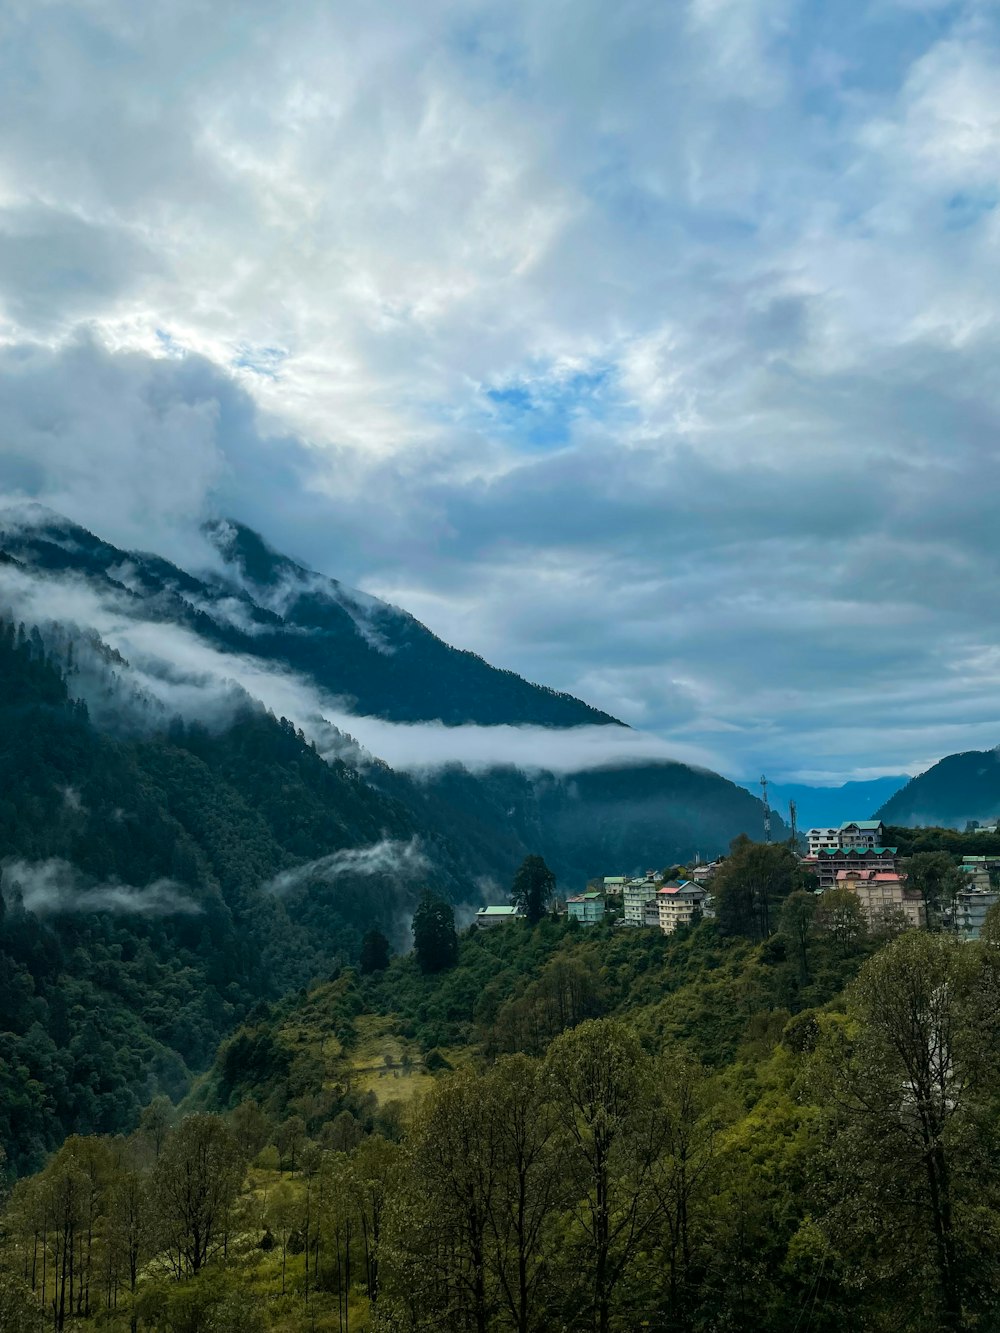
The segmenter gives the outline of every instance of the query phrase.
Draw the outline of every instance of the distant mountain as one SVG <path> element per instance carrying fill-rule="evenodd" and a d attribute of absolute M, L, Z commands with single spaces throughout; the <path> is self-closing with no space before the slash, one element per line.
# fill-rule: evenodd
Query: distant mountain
<path fill-rule="evenodd" d="M 122 551 L 51 511 L 35 507 L 0 512 L 0 549 L 35 570 L 84 577 L 98 589 L 132 600 L 143 615 L 189 628 L 223 650 L 283 665 L 304 675 L 354 712 L 400 722 L 440 720 L 446 723 L 509 724 L 563 727 L 587 724 L 623 725 L 611 716 L 567 694 L 531 683 L 511 671 L 495 668 L 473 653 L 450 647 L 408 613 L 309 570 L 276 552 L 254 531 L 231 521 L 211 523 L 207 533 L 219 551 L 225 573 L 195 575 L 152 554 Z"/>
<path fill-rule="evenodd" d="M 227 520 L 211 524 L 207 531 L 221 558 L 223 572 L 195 575 L 154 555 L 123 551 L 48 510 L 33 507 L 0 515 L 0 552 L 43 579 L 83 581 L 121 615 L 186 630 L 218 651 L 292 671 L 352 711 L 393 721 L 525 725 L 563 729 L 583 724 L 621 727 L 617 720 L 566 694 L 541 687 L 442 642 L 408 613 L 313 572 L 280 554 L 249 528 Z M 723 851 L 736 833 L 759 831 L 763 816 L 758 798 L 716 774 L 672 762 L 607 767 L 566 775 L 504 767 L 473 773 L 455 765 L 413 779 L 380 765 L 366 766 L 342 737 L 331 748 L 351 763 L 362 762 L 366 779 L 419 813 L 419 825 L 459 844 L 466 881 L 504 886 L 523 855 L 537 850 L 548 857 L 563 882 L 580 888 L 587 878 L 608 868 L 631 870 Z M 77 647 L 73 679 L 104 727 L 120 727 L 125 710 L 123 693 L 107 690 L 107 654 L 90 644 L 89 654 Z M 145 724 L 156 726 L 157 700 L 140 699 Z M 160 652 L 175 651 L 164 634 Z"/>
<path fill-rule="evenodd" d="M 995 822 L 1000 814 L 1000 748 L 986 751 L 971 751 L 948 756 L 911 781 L 882 805 L 876 815 L 886 823 L 906 827 L 939 826 L 963 829 L 968 821 Z"/>
<path fill-rule="evenodd" d="M 911 779 L 904 774 L 865 781 L 851 781 L 838 786 L 812 786 L 805 784 L 769 784 L 769 793 L 772 807 L 787 818 L 790 799 L 796 802 L 798 828 L 803 831 L 811 827 L 835 826 L 852 819 L 870 819 L 877 808 L 887 801 Z"/>

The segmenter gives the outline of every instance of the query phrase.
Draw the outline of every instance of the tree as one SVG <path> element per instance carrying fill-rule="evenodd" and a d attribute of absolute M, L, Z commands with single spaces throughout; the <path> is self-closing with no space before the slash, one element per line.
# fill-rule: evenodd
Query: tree
<path fill-rule="evenodd" d="M 362 974 L 367 975 L 384 970 L 388 967 L 390 959 L 390 947 L 386 936 L 374 925 L 365 935 L 362 942 L 359 961 Z"/>
<path fill-rule="evenodd" d="M 176 1275 L 198 1274 L 207 1262 L 224 1245 L 226 1220 L 242 1184 L 245 1166 L 234 1139 L 224 1121 L 219 1116 L 200 1114 L 185 1119 L 169 1136 L 154 1169 L 152 1185 L 156 1209 L 163 1227 L 163 1239 L 171 1254 Z"/>
<path fill-rule="evenodd" d="M 631 1028 L 617 1020 L 597 1018 L 561 1035 L 552 1043 L 545 1061 L 545 1075 L 560 1131 L 565 1177 L 574 1199 L 572 1211 L 577 1237 L 573 1280 L 585 1279 L 575 1290 L 567 1293 L 569 1326 L 581 1327 L 581 1317 L 590 1317 L 599 1333 L 609 1333 L 616 1292 L 639 1246 L 661 1212 L 652 1181 L 663 1138 L 663 1119 L 655 1113 L 651 1065 Z"/>
<path fill-rule="evenodd" d="M 989 976 L 994 964 L 985 948 L 958 944 L 947 936 L 909 930 L 869 959 L 849 993 L 849 1026 L 834 1025 L 817 1051 L 817 1069 L 829 1080 L 825 1088 L 833 1132 L 829 1157 L 840 1190 L 829 1220 L 832 1234 L 853 1240 L 868 1281 L 876 1272 L 895 1293 L 894 1309 L 903 1309 L 896 1287 L 924 1312 L 908 1326 L 958 1331 L 975 1323 L 975 1311 L 991 1304 L 998 1274 L 997 1176 L 991 1162 L 996 1149 L 997 1073 L 989 1034 L 997 1012 Z"/>
<path fill-rule="evenodd" d="M 512 887 L 511 902 L 523 910 L 529 924 L 535 925 L 542 919 L 555 892 L 556 878 L 540 855 L 528 855 L 515 874 Z"/>
<path fill-rule="evenodd" d="M 817 897 L 808 891 L 796 890 L 790 894 L 782 906 L 779 922 L 780 931 L 789 941 L 793 954 L 797 960 L 800 980 L 805 983 L 809 977 L 809 940 L 817 905 Z"/>
<path fill-rule="evenodd" d="M 788 896 L 794 886 L 797 869 L 797 860 L 787 847 L 779 844 L 754 843 L 744 834 L 731 843 L 730 854 L 713 878 L 712 889 L 715 896 L 718 927 L 722 934 L 746 936 L 755 942 L 765 939 L 771 932 L 770 916 L 772 905 Z"/>
<path fill-rule="evenodd" d="M 926 851 L 917 853 L 903 860 L 902 868 L 907 876 L 910 886 L 919 889 L 923 896 L 926 909 L 928 927 L 933 930 L 941 930 L 945 916 L 953 911 L 956 894 L 966 886 L 966 882 L 952 855 L 944 851 Z"/>
<path fill-rule="evenodd" d="M 442 971 L 453 965 L 457 959 L 458 948 L 454 922 L 453 906 L 426 889 L 414 914 L 412 925 L 416 958 L 421 971 L 425 973 L 434 973 Z"/>
<path fill-rule="evenodd" d="M 486 1091 L 496 1148 L 496 1176 L 488 1214 L 493 1246 L 493 1263 L 503 1299 L 516 1333 L 528 1333 L 533 1324 L 538 1290 L 546 1271 L 545 1239 L 556 1208 L 562 1201 L 560 1159 L 555 1147 L 557 1123 L 540 1063 L 521 1054 L 502 1057 L 486 1076 Z"/>
<path fill-rule="evenodd" d="M 818 902 L 814 920 L 818 929 L 828 932 L 835 941 L 842 956 L 846 957 L 855 951 L 866 930 L 864 915 L 856 894 L 848 889 L 829 889 L 822 894 Z"/>

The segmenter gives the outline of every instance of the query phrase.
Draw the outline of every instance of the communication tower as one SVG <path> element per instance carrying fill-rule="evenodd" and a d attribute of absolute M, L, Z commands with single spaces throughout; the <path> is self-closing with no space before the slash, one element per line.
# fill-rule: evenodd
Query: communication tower
<path fill-rule="evenodd" d="M 797 810 L 796 803 L 792 798 L 789 803 L 790 843 L 792 851 L 797 854 L 798 850 L 797 841 Z"/>
<path fill-rule="evenodd" d="M 762 798 L 764 810 L 764 839 L 765 843 L 769 844 L 771 840 L 771 814 L 768 797 L 768 782 L 765 775 L 761 776 L 760 783 L 762 790 Z"/>

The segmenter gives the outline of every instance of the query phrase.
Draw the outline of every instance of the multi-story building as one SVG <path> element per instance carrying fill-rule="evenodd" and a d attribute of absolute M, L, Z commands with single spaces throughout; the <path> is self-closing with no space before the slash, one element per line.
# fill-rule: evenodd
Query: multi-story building
<path fill-rule="evenodd" d="M 812 828 L 807 831 L 807 855 L 816 856 L 821 850 L 840 847 L 839 828 L 827 827 L 829 828 Z"/>
<path fill-rule="evenodd" d="M 875 820 L 869 821 L 851 821 L 841 824 L 838 830 L 839 844 L 841 848 L 867 848 L 880 847 L 884 844 L 885 836 L 885 830 L 882 821 Z"/>
<path fill-rule="evenodd" d="M 707 897 L 706 889 L 690 881 L 672 881 L 659 889 L 656 895 L 658 909 L 659 927 L 666 934 L 671 934 L 681 925 L 690 924 L 694 919 L 696 912 L 700 912 Z"/>
<path fill-rule="evenodd" d="M 884 841 L 884 827 L 881 821 L 848 821 L 836 827 L 812 828 L 807 831 L 807 856 L 815 856 L 824 850 L 860 847 L 870 847 L 881 846 Z"/>
<path fill-rule="evenodd" d="M 603 921 L 605 914 L 605 898 L 600 892 L 588 890 L 582 894 L 568 897 L 566 901 L 567 914 L 570 919 L 579 921 L 584 925 L 592 925 Z"/>
<path fill-rule="evenodd" d="M 642 923 L 643 927 L 658 929 L 660 925 L 659 910 L 659 905 L 654 894 L 653 899 L 643 904 L 642 913 Z"/>
<path fill-rule="evenodd" d="M 897 849 L 893 847 L 860 847 L 824 848 L 817 855 L 804 858 L 803 867 L 816 873 L 821 888 L 833 887 L 841 871 L 865 871 L 872 870 L 882 873 L 895 874 L 897 867 Z"/>
<path fill-rule="evenodd" d="M 920 891 L 907 887 L 906 876 L 897 873 L 867 869 L 863 870 L 842 870 L 837 873 L 835 887 L 855 892 L 869 928 L 876 929 L 891 922 L 901 914 L 908 926 L 918 928 L 926 924 L 925 906 Z"/>
<path fill-rule="evenodd" d="M 629 880 L 624 884 L 622 897 L 624 925 L 631 927 L 640 927 L 644 924 L 643 917 L 643 907 L 650 901 L 655 902 L 657 893 L 660 886 L 655 877 L 648 877 L 640 880 Z"/>
<path fill-rule="evenodd" d="M 958 893 L 955 900 L 954 923 L 956 934 L 963 940 L 967 941 L 979 939 L 988 912 L 1000 899 L 1000 889 L 971 887 Z"/>

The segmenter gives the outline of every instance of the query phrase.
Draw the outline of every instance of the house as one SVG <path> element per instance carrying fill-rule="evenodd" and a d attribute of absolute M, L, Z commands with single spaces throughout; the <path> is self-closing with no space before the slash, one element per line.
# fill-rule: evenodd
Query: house
<path fill-rule="evenodd" d="M 878 820 L 870 821 L 851 821 L 841 824 L 838 830 L 839 846 L 843 848 L 854 848 L 882 846 L 885 838 L 885 830 L 882 821 Z"/>
<path fill-rule="evenodd" d="M 640 880 L 631 880 L 625 884 L 623 891 L 623 905 L 624 925 L 632 927 L 640 927 L 644 924 L 643 915 L 644 906 L 650 902 L 655 902 L 657 893 L 660 886 L 655 878 L 648 877 Z"/>
<path fill-rule="evenodd" d="M 658 890 L 656 897 L 659 927 L 666 934 L 672 934 L 679 926 L 691 924 L 696 913 L 700 913 L 707 897 L 707 891 L 693 881 L 671 881 Z"/>
<path fill-rule="evenodd" d="M 894 847 L 853 847 L 823 848 L 815 857 L 807 856 L 801 863 L 804 869 L 815 872 L 822 889 L 833 887 L 837 881 L 838 874 L 843 871 L 861 871 L 872 870 L 883 873 L 895 874 L 898 849 Z"/>
<path fill-rule="evenodd" d="M 522 908 L 518 906 L 501 906 L 486 906 L 478 910 L 475 919 L 477 927 L 481 929 L 491 929 L 498 925 L 524 918 L 524 913 Z"/>
<path fill-rule="evenodd" d="M 919 928 L 926 925 L 926 913 L 922 895 L 917 889 L 908 888 L 905 874 L 871 869 L 838 870 L 835 888 L 855 892 L 869 928 L 876 929 L 890 922 L 900 913 L 910 927 Z"/>
<path fill-rule="evenodd" d="M 659 906 L 655 895 L 651 900 L 643 904 L 642 913 L 642 923 L 643 927 L 659 929 L 660 924 L 659 915 Z"/>
<path fill-rule="evenodd" d="M 625 888 L 630 882 L 629 876 L 603 876 L 603 891 L 607 895 L 621 896 Z"/>
<path fill-rule="evenodd" d="M 955 900 L 954 924 L 956 933 L 964 942 L 979 939 L 988 912 L 1000 899 L 1000 889 L 971 887 L 966 890 L 959 891 Z"/>
<path fill-rule="evenodd" d="M 579 921 L 585 925 L 597 924 L 603 921 L 605 914 L 605 900 L 604 895 L 596 891 L 588 891 L 581 894 L 569 897 L 566 901 L 567 912 L 569 919 Z"/>

